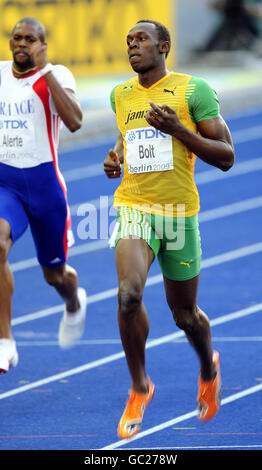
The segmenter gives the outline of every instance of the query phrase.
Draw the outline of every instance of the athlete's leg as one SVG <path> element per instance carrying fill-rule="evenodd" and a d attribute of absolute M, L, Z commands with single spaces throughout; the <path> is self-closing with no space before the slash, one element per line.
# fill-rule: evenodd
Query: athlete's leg
<path fill-rule="evenodd" d="M 14 289 L 14 282 L 12 273 L 7 259 L 10 249 L 12 245 L 11 233 L 11 229 L 9 223 L 4 219 L 0 217 L 0 287 L 0 338 L 12 339 L 11 324 L 12 296 Z"/>
<path fill-rule="evenodd" d="M 61 266 L 51 268 L 42 266 L 44 277 L 46 281 L 49 285 L 53 286 L 65 302 L 67 311 L 69 313 L 73 313 L 77 311 L 80 306 L 77 293 L 78 285 L 78 276 L 76 271 L 72 267 L 65 263 Z"/>
<path fill-rule="evenodd" d="M 12 296 L 14 289 L 14 279 L 8 261 L 8 257 L 12 244 L 22 236 L 28 225 L 27 215 L 20 199 L 13 190 L 0 184 L 0 338 L 12 339 L 11 324 L 12 300 Z M 4 177 L 8 182 L 8 177 L 5 173 L 7 166 L 3 165 L 1 167 L 1 177 L 4 181 Z"/>
<path fill-rule="evenodd" d="M 180 281 L 170 280 L 164 276 L 164 282 L 167 301 L 172 313 L 177 326 L 184 331 L 190 343 L 193 347 L 199 357 L 201 368 L 201 374 L 204 381 L 209 381 L 213 379 L 216 374 L 215 368 L 213 362 L 213 352 L 211 342 L 211 332 L 208 318 L 204 312 L 197 306 L 197 295 L 199 276 L 193 278 L 188 280 Z"/>
<path fill-rule="evenodd" d="M 120 334 L 128 365 L 132 380 L 132 389 L 138 393 L 147 393 L 148 389 L 145 367 L 145 345 L 149 330 L 149 322 L 146 310 L 142 300 L 142 296 L 148 272 L 155 255 L 152 250 L 144 240 L 140 239 L 120 239 L 115 249 L 117 273 L 119 282 L 118 303 L 118 319 Z"/>
<path fill-rule="evenodd" d="M 53 286 L 65 302 L 65 306 L 64 313 L 60 322 L 58 336 L 58 341 L 61 348 L 64 349 L 70 348 L 75 345 L 77 341 L 81 338 L 84 332 L 87 301 L 85 289 L 78 287 L 78 276 L 76 271 L 72 267 L 65 263 L 63 265 L 55 267 L 42 267 L 45 279 L 49 285 Z"/>
<path fill-rule="evenodd" d="M 35 207 L 29 212 L 29 222 L 37 253 L 37 257 L 47 283 L 54 287 L 65 303 L 65 310 L 59 326 L 58 341 L 61 348 L 68 348 L 73 346 L 81 337 L 84 331 L 84 327 L 87 301 L 86 296 L 86 291 L 82 288 L 78 287 L 78 276 L 76 270 L 67 264 L 68 253 L 68 249 L 70 245 L 71 233 L 70 227 L 71 223 L 71 219 L 69 211 L 65 192 L 57 180 L 52 166 L 47 165 L 42 168 L 44 175 L 42 179 L 42 186 L 45 179 L 48 181 L 48 193 L 43 199 L 43 187 L 39 194 L 38 188 L 34 185 Z M 29 177 L 31 182 L 32 175 L 30 173 Z"/>
<path fill-rule="evenodd" d="M 78 287 L 78 278 L 77 273 L 72 267 L 67 264 L 68 248 L 69 244 L 70 215 L 66 197 L 65 188 L 62 188 L 58 180 L 52 164 L 42 165 L 41 169 L 35 168 L 26 173 L 34 198 L 34 206 L 29 206 L 29 222 L 36 249 L 38 261 L 42 268 L 45 280 L 49 285 L 53 286 L 65 302 L 67 312 L 75 312 L 79 307 L 79 302 L 77 293 Z M 48 183 L 48 192 L 42 193 Z M 34 181 L 40 181 L 37 186 Z"/>

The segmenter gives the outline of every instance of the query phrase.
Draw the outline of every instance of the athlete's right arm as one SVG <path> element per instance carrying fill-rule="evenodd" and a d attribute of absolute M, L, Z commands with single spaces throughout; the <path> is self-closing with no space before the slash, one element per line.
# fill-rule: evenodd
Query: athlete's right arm
<path fill-rule="evenodd" d="M 122 136 L 119 132 L 114 148 L 115 149 L 110 149 L 104 161 L 104 170 L 108 178 L 116 178 L 120 177 L 121 173 L 121 163 L 123 163 L 123 141 Z"/>

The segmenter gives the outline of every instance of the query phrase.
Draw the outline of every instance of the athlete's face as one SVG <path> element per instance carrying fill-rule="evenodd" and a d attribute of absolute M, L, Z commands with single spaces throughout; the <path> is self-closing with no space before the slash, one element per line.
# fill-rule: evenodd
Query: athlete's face
<path fill-rule="evenodd" d="M 10 48 L 12 52 L 14 62 L 18 67 L 22 69 L 26 69 L 35 66 L 34 62 L 31 56 L 31 49 L 33 45 L 37 42 L 41 43 L 41 41 L 38 28 L 34 25 L 25 23 L 18 23 L 18 24 L 13 32 L 12 37 L 10 41 Z"/>
<path fill-rule="evenodd" d="M 127 40 L 129 61 L 133 70 L 137 73 L 144 73 L 148 71 L 158 67 L 160 64 L 162 59 L 161 46 L 156 28 L 154 24 L 148 23 L 138 23 L 130 30 L 127 36 Z"/>

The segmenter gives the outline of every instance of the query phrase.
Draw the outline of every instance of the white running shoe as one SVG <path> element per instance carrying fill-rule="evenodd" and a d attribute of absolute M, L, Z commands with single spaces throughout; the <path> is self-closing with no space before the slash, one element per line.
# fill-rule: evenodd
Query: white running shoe
<path fill-rule="evenodd" d="M 7 373 L 9 369 L 9 367 L 14 367 L 17 365 L 18 361 L 18 355 L 16 347 L 16 341 L 5 338 L 1 338 L 3 339 L 0 339 L 0 374 L 3 373 Z"/>
<path fill-rule="evenodd" d="M 86 315 L 87 297 L 85 289 L 81 288 L 78 288 L 78 299 L 80 304 L 80 308 L 74 313 L 68 313 L 65 308 L 63 316 L 61 322 L 60 322 L 58 338 L 60 347 L 63 349 L 65 349 L 73 347 L 77 341 L 81 338 L 84 332 L 85 320 Z"/>

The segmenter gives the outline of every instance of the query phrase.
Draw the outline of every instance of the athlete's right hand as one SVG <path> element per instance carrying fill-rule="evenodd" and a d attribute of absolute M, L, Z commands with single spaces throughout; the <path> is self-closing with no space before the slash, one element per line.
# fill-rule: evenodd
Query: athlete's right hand
<path fill-rule="evenodd" d="M 31 56 L 36 66 L 40 69 L 44 67 L 47 63 L 47 43 L 41 43 L 38 41 L 34 43 L 31 48 Z"/>
<path fill-rule="evenodd" d="M 112 149 L 110 149 L 104 161 L 104 170 L 108 178 L 116 178 L 120 177 L 121 173 L 121 165 L 120 160 L 117 153 Z"/>

